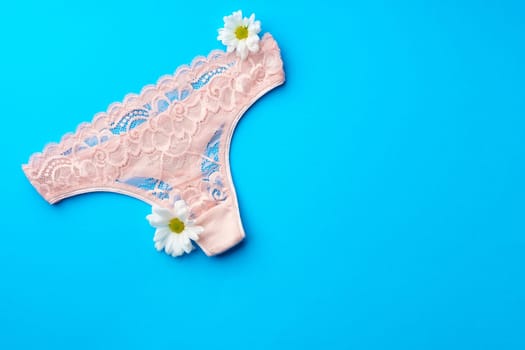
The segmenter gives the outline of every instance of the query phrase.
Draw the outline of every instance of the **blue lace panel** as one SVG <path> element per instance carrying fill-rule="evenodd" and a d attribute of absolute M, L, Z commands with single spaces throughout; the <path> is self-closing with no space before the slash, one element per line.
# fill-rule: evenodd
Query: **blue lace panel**
<path fill-rule="evenodd" d="M 224 183 L 220 173 L 219 157 L 220 143 L 220 139 L 222 135 L 224 127 L 224 123 L 213 135 L 207 144 L 203 154 L 203 159 L 201 163 L 201 168 L 202 180 L 207 183 L 207 190 L 214 200 L 220 201 L 225 200 L 227 196 L 224 191 Z"/>
<path fill-rule="evenodd" d="M 197 90 L 203 87 L 209 83 L 213 77 L 222 74 L 236 62 L 231 62 L 224 66 L 218 67 L 203 74 L 196 80 L 190 84 L 192 89 L 184 89 L 180 91 L 177 89 L 172 90 L 165 93 L 166 99 L 160 99 L 154 107 L 150 102 L 146 104 L 140 109 L 134 109 L 124 115 L 116 122 L 112 122 L 108 129 L 113 135 L 121 135 L 135 128 L 143 123 L 149 118 L 157 115 L 168 109 L 171 103 L 175 101 L 183 101 L 189 96 L 193 90 Z M 104 136 L 99 139 L 95 136 L 84 140 L 85 145 L 77 146 L 76 151 L 92 147 L 107 141 L 110 137 Z M 61 155 L 66 156 L 72 153 L 73 149 L 71 148 L 61 153 Z"/>
<path fill-rule="evenodd" d="M 194 90 L 198 90 L 204 86 L 215 76 L 222 73 L 228 69 L 230 65 L 226 66 L 222 66 L 215 69 L 207 72 L 200 76 L 195 82 L 191 83 L 191 85 Z"/>
<path fill-rule="evenodd" d="M 145 122 L 149 116 L 149 111 L 146 109 L 134 109 L 123 116 L 117 123 L 113 122 L 110 124 L 111 128 L 109 129 L 113 135 L 119 135 L 133 129 L 138 126 Z"/>
<path fill-rule="evenodd" d="M 124 183 L 131 186 L 141 189 L 162 200 L 170 198 L 170 191 L 173 189 L 170 185 L 163 181 L 155 178 L 147 177 L 133 177 L 123 180 L 116 179 L 116 182 L 120 183 Z"/>

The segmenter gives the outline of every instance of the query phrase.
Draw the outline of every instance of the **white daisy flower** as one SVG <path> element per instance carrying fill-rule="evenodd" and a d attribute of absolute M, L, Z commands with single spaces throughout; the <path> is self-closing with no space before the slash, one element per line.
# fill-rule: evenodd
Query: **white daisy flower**
<path fill-rule="evenodd" d="M 185 253 L 190 253 L 194 248 L 191 240 L 197 241 L 203 228 L 199 226 L 195 226 L 189 215 L 189 209 L 184 200 L 179 200 L 174 203 L 173 209 L 155 206 L 152 207 L 152 214 L 145 216 L 151 226 L 156 228 L 154 237 L 155 247 L 158 251 L 165 250 L 166 253 L 174 257 L 180 256 Z"/>
<path fill-rule="evenodd" d="M 247 57 L 249 52 L 258 52 L 260 39 L 258 35 L 261 29 L 260 21 L 255 21 L 255 15 L 253 14 L 248 18 L 242 16 L 242 11 L 233 12 L 232 15 L 224 17 L 224 27 L 218 30 L 219 34 L 217 39 L 227 46 L 227 52 L 237 51 L 237 55 L 243 60 Z"/>

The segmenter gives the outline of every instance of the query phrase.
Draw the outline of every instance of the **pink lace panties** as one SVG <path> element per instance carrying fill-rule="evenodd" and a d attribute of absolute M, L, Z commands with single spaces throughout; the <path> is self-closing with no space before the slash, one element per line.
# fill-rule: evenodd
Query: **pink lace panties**
<path fill-rule="evenodd" d="M 239 242 L 245 237 L 229 166 L 229 150 L 231 138 L 239 118 L 259 97 L 284 82 L 284 73 L 279 49 L 271 34 L 265 34 L 260 43 L 260 50 L 242 60 L 233 53 L 213 50 L 207 58 L 197 57 L 190 66 L 180 67 L 174 75 L 161 78 L 156 85 L 145 87 L 139 95 L 128 94 L 123 102 L 112 104 L 105 113 L 98 113 L 91 123 L 81 124 L 75 133 L 65 135 L 59 144 L 49 144 L 42 153 L 34 154 L 23 169 L 30 182 L 50 204 L 71 196 L 88 192 L 103 191 L 122 193 L 159 207 L 168 207 L 181 198 L 188 204 L 196 224 L 204 228 L 197 243 L 207 255 L 219 254 Z"/>

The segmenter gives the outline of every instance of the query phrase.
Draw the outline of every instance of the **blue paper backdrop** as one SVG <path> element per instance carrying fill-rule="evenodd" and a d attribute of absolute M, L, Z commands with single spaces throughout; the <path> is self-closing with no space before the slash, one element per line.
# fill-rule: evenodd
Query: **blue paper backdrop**
<path fill-rule="evenodd" d="M 0 142 L 3 151 L 0 252 L 0 349 L 158 349 L 162 348 L 317 349 L 525 349 L 525 179 L 525 71 L 525 7 L 522 1 L 377 0 L 362 2 L 204 1 L 21 1 L 3 2 L 0 12 L 0 88 L 3 136 Z M 50 207 L 29 184 L 19 167 L 28 157 L 107 106 L 199 55 L 222 46 L 215 38 L 223 16 L 239 9 L 255 14 L 281 45 L 288 82 L 262 99 L 246 113 L 237 129 L 231 151 L 231 164 L 247 236 L 244 243 L 226 255 L 209 259 L 200 251 L 178 260 L 156 252 L 152 243 L 153 231 L 143 217 L 151 210 L 145 203 L 117 194 L 91 194 L 70 199 Z"/>

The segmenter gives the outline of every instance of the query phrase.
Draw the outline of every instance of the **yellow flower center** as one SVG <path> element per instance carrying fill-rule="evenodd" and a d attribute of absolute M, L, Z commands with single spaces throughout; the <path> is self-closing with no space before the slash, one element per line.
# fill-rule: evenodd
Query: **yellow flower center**
<path fill-rule="evenodd" d="M 235 30 L 235 35 L 238 40 L 246 39 L 248 36 L 248 27 L 246 26 L 238 26 Z"/>
<path fill-rule="evenodd" d="M 183 221 L 182 221 L 178 218 L 175 218 L 171 219 L 168 225 L 171 231 L 176 234 L 179 234 L 183 232 L 185 228 L 185 225 Z"/>

